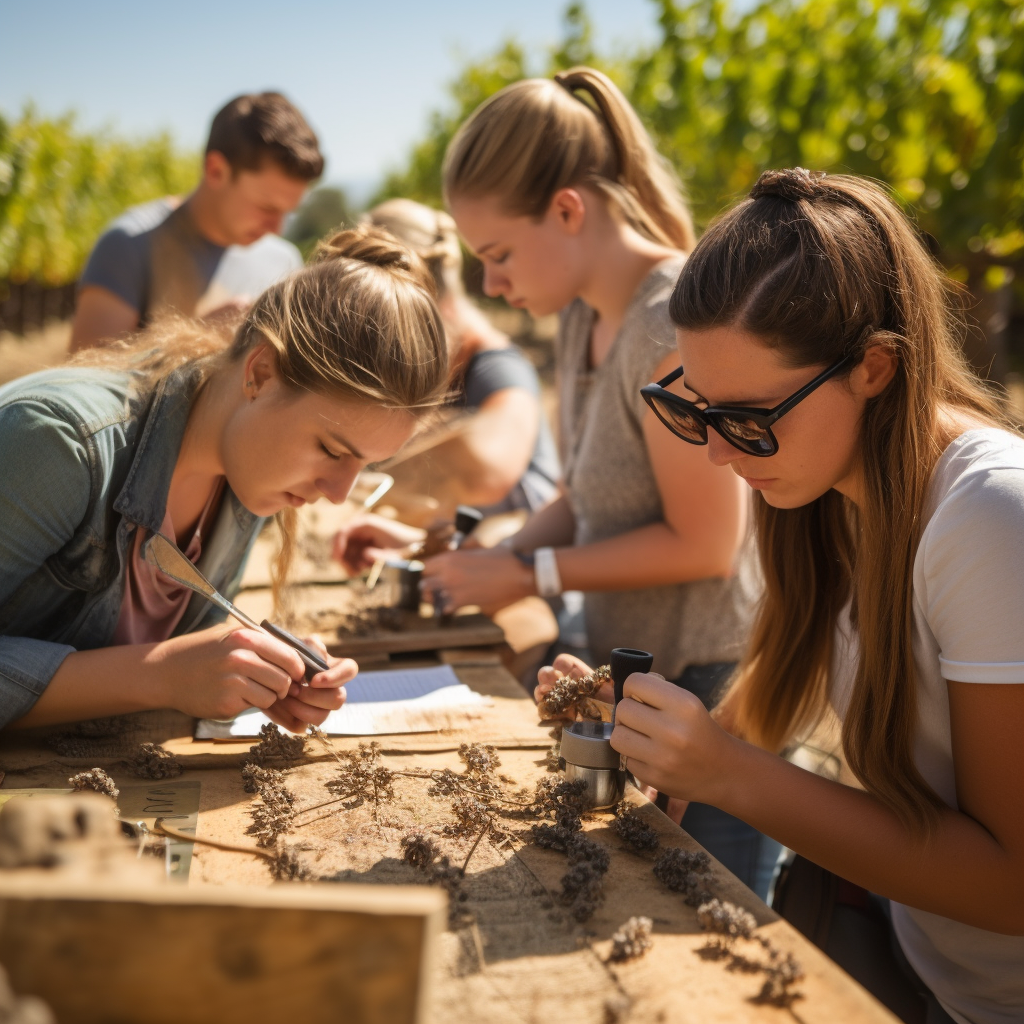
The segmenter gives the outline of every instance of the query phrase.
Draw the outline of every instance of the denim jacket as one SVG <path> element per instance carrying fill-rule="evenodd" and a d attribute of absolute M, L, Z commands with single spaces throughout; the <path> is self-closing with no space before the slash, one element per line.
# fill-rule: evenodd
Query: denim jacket
<path fill-rule="evenodd" d="M 109 646 L 117 624 L 125 588 L 126 568 L 136 528 L 157 531 L 163 522 L 170 482 L 201 373 L 190 364 L 161 380 L 154 390 L 139 394 L 130 372 L 83 368 L 63 368 L 33 374 L 0 387 L 0 727 L 27 713 L 70 652 Z M 237 591 L 245 561 L 264 521 L 244 508 L 228 487 L 198 565 L 215 587 L 229 597 Z M 226 616 L 199 596 L 194 594 L 174 635 L 213 625 Z"/>

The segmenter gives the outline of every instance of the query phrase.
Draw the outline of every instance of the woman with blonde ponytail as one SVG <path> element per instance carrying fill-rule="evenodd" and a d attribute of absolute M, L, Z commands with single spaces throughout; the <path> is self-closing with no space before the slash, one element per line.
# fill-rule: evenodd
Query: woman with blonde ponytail
<path fill-rule="evenodd" d="M 79 356 L 71 365 L 21 378 L 0 389 L 0 725 L 44 725 L 155 708 L 173 708 L 197 717 L 228 718 L 255 706 L 289 730 L 317 725 L 345 699 L 342 685 L 356 674 L 353 661 L 327 659 L 330 667 L 303 685 L 305 667 L 294 650 L 266 633 L 223 623 L 223 614 L 146 563 L 141 546 L 157 531 L 174 541 L 224 595 L 232 595 L 264 519 L 324 497 L 340 503 L 364 465 L 392 456 L 411 435 L 420 412 L 444 400 L 448 358 L 430 274 L 420 259 L 383 233 L 364 229 L 342 233 L 325 243 L 314 262 L 266 291 L 252 306 L 232 339 L 186 320 L 171 320 L 116 346 Z"/>
<path fill-rule="evenodd" d="M 457 435 L 434 447 L 429 454 L 431 494 L 442 499 L 442 515 L 451 515 L 458 504 L 473 505 L 488 515 L 520 509 L 534 510 L 548 503 L 557 493 L 560 472 L 555 444 L 541 407 L 541 386 L 535 369 L 523 352 L 489 321 L 467 294 L 462 279 L 463 255 L 455 223 L 449 214 L 402 197 L 384 201 L 365 213 L 363 222 L 385 229 L 416 252 L 431 270 L 437 287 L 438 307 L 445 325 L 450 360 L 451 406 L 464 410 Z M 394 522 L 368 513 L 349 522 L 336 541 L 338 550 L 353 557 L 352 569 L 382 554 L 400 529 Z"/>
<path fill-rule="evenodd" d="M 530 518 L 506 549 L 444 554 L 428 561 L 424 580 L 452 607 L 471 603 L 493 608 L 533 593 L 552 599 L 564 591 L 581 592 L 589 658 L 601 665 L 617 645 L 652 651 L 655 670 L 712 703 L 745 643 L 754 582 L 745 553 L 747 502 L 739 482 L 696 456 L 679 462 L 678 452 L 638 395 L 642 385 L 666 372 L 675 357 L 668 299 L 695 237 L 680 187 L 626 99 L 606 75 L 589 68 L 574 68 L 548 80 L 527 80 L 509 86 L 484 103 L 458 130 L 446 154 L 443 187 L 459 232 L 483 262 L 485 292 L 538 315 L 561 314 L 556 347 L 564 485 L 562 495 Z M 763 897 L 768 891 L 778 847 L 742 823 L 711 808 L 692 806 L 683 826 Z M 541 694 L 560 673 L 584 671 L 581 660 L 563 654 L 540 673 Z"/>
<path fill-rule="evenodd" d="M 628 680 L 611 741 L 636 773 L 679 799 L 706 801 L 735 814 L 802 855 L 781 891 L 781 911 L 801 906 L 803 927 L 905 1021 L 1000 1024 L 1024 1017 L 1024 436 L 966 365 L 961 348 L 964 326 L 952 286 L 892 199 L 873 181 L 794 170 L 764 172 L 748 199 L 711 226 L 689 259 L 671 300 L 682 365 L 644 389 L 645 397 L 685 455 L 705 447 L 710 462 L 731 469 L 756 492 L 757 538 L 766 587 L 747 653 L 714 718 L 696 700 L 650 675 Z M 841 718 L 844 758 L 862 788 L 848 787 L 801 770 L 777 754 L 807 733 L 829 707 Z"/>

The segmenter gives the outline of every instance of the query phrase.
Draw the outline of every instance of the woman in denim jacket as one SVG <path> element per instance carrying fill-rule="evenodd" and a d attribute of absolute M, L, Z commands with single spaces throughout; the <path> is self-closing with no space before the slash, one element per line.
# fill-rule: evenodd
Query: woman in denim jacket
<path fill-rule="evenodd" d="M 294 517 L 294 508 L 322 497 L 340 503 L 364 465 L 390 457 L 412 435 L 419 413 L 443 399 L 447 372 L 445 341 L 428 272 L 419 259 L 381 232 L 366 229 L 342 233 L 323 246 L 317 260 L 259 297 L 228 347 L 215 332 L 185 321 L 171 321 L 111 350 L 88 354 L 69 367 L 33 374 L 0 388 L 0 724 L 41 725 L 155 708 L 174 708 L 198 717 L 228 718 L 254 706 L 293 731 L 320 722 L 344 700 L 343 684 L 355 675 L 355 663 L 342 659 L 301 687 L 304 666 L 294 650 L 266 634 L 224 623 L 224 614 L 151 568 L 141 556 L 142 541 L 158 530 L 176 541 L 223 594 L 235 592 L 249 551 L 267 516 Z"/>

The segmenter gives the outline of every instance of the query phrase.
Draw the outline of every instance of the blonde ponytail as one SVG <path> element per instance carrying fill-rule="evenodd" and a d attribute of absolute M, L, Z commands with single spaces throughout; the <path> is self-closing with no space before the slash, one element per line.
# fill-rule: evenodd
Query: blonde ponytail
<path fill-rule="evenodd" d="M 542 217 L 559 188 L 587 186 L 604 196 L 640 234 L 658 243 L 688 252 L 696 243 L 692 223 L 678 180 L 658 152 L 631 105 L 607 76 L 591 68 L 579 67 L 557 74 L 554 80 L 532 79 L 512 84 L 487 100 L 461 125 L 446 153 L 443 176 L 446 199 L 496 197 L 511 215 Z"/>

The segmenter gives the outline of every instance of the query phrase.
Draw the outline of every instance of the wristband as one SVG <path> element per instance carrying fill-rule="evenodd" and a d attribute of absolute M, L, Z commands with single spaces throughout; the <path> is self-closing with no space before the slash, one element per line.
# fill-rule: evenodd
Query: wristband
<path fill-rule="evenodd" d="M 534 569 L 536 586 L 539 596 L 546 598 L 556 597 L 562 593 L 562 586 L 554 548 L 537 548 L 534 553 Z"/>

